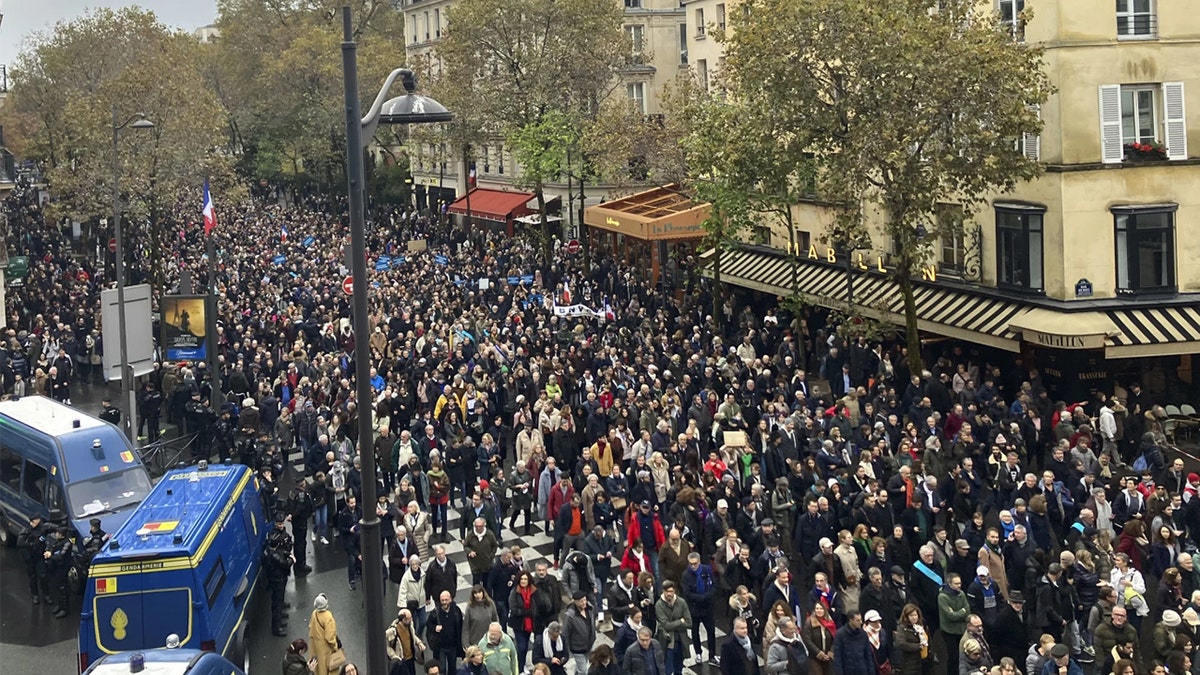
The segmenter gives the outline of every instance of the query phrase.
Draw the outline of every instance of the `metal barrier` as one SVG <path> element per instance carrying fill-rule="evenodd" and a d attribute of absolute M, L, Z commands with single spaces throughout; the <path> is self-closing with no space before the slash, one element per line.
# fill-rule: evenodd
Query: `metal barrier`
<path fill-rule="evenodd" d="M 170 439 L 161 439 L 153 443 L 142 446 L 139 451 L 143 462 L 153 479 L 160 477 L 168 470 L 177 466 L 181 463 L 189 463 L 192 458 L 192 449 L 194 444 L 198 442 L 198 433 L 192 433 Z"/>

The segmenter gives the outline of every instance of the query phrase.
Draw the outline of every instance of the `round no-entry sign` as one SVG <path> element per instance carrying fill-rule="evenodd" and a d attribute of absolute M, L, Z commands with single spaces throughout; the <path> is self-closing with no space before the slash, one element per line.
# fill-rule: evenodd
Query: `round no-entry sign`
<path fill-rule="evenodd" d="M 581 245 L 578 239 L 572 239 L 567 243 L 566 248 L 567 252 L 573 255 L 579 253 L 581 249 Z"/>
<path fill-rule="evenodd" d="M 108 248 L 110 251 L 115 253 L 117 250 L 117 242 L 115 237 L 109 239 L 108 244 Z"/>
<path fill-rule="evenodd" d="M 345 294 L 352 296 L 354 292 L 354 282 L 352 276 L 346 276 L 342 283 L 342 289 Z"/>

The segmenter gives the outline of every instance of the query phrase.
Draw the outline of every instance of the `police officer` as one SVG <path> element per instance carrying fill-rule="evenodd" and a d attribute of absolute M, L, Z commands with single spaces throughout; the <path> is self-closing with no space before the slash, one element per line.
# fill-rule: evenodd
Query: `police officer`
<path fill-rule="evenodd" d="M 48 528 L 43 555 L 46 562 L 46 574 L 50 585 L 55 591 L 55 606 L 54 617 L 59 618 L 67 617 L 67 608 L 69 603 L 68 582 L 68 573 L 73 561 L 73 545 L 63 526 L 56 526 Z"/>
<path fill-rule="evenodd" d="M 102 408 L 98 416 L 103 420 L 119 427 L 121 426 L 121 410 L 112 406 L 111 399 L 106 396 L 102 401 Z"/>
<path fill-rule="evenodd" d="M 197 434 L 193 447 L 193 459 L 208 459 L 211 455 L 212 433 L 215 419 L 215 415 L 209 406 L 203 402 L 199 391 L 191 391 L 191 400 L 185 405 L 185 414 L 188 424 L 189 432 Z"/>
<path fill-rule="evenodd" d="M 285 506 L 285 510 L 291 523 L 294 541 L 295 575 L 298 577 L 306 575 L 312 571 L 312 567 L 308 566 L 306 560 L 308 523 L 315 511 L 315 505 L 302 477 L 295 486 L 291 489 Z"/>
<path fill-rule="evenodd" d="M 100 518 L 92 518 L 89 522 L 89 531 L 88 536 L 83 538 L 81 542 L 80 549 L 83 555 L 83 561 L 85 569 L 90 567 L 91 561 L 109 539 L 110 535 L 103 531 Z"/>
<path fill-rule="evenodd" d="M 148 381 L 144 384 L 144 388 L 139 401 L 139 410 L 140 414 L 138 434 L 140 437 L 144 426 L 148 435 L 148 441 L 152 443 L 157 442 L 160 436 L 159 423 L 162 405 L 164 399 L 159 389 L 153 382 Z"/>
<path fill-rule="evenodd" d="M 219 417 L 213 428 L 213 435 L 219 458 L 222 463 L 231 458 L 235 444 L 236 426 L 232 418 L 232 405 L 228 403 L 222 406 Z"/>
<path fill-rule="evenodd" d="M 25 562 L 33 604 L 37 604 L 41 601 L 51 603 L 44 555 L 48 526 L 41 515 L 35 515 L 31 517 L 29 527 L 18 536 L 18 545 Z"/>
<path fill-rule="evenodd" d="M 235 445 L 236 461 L 252 469 L 257 469 L 259 462 L 259 454 L 258 443 L 255 430 L 244 428 L 237 432 Z"/>
<path fill-rule="evenodd" d="M 292 566 L 295 561 L 292 551 L 294 546 L 292 538 L 286 530 L 286 516 L 281 513 L 275 515 L 275 526 L 268 535 L 264 557 L 264 565 L 271 597 L 272 634 L 280 638 L 286 635 L 287 617 L 284 598 L 287 580 Z"/>

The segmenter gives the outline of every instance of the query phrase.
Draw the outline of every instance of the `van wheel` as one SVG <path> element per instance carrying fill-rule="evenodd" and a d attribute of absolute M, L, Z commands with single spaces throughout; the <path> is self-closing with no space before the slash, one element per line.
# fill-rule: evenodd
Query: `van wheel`
<path fill-rule="evenodd" d="M 242 669 L 242 672 L 248 675 L 250 671 L 250 655 L 248 647 L 248 637 L 249 627 L 248 622 L 243 622 L 238 629 L 238 633 L 234 640 L 233 647 L 227 659 Z"/>

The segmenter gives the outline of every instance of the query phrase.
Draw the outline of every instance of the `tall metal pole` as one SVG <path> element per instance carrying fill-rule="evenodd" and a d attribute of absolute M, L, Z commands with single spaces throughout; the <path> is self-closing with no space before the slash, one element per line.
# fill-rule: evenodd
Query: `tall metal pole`
<path fill-rule="evenodd" d="M 224 403 L 224 397 L 221 387 L 221 379 L 218 369 L 218 359 L 217 354 L 218 342 L 216 334 L 218 305 L 218 300 L 216 279 L 215 230 L 206 236 L 207 270 L 207 277 L 205 305 L 206 358 L 210 381 L 210 389 L 209 406 L 218 414 Z"/>
<path fill-rule="evenodd" d="M 345 5 L 342 9 L 343 33 L 342 47 L 347 143 L 347 165 L 352 255 L 351 272 L 353 278 L 352 321 L 354 336 L 356 394 L 358 409 L 358 453 L 362 469 L 362 502 L 363 517 L 360 523 L 360 541 L 362 560 L 364 601 L 366 605 L 366 630 L 367 672 L 371 675 L 386 675 L 388 671 L 383 604 L 384 597 L 380 521 L 375 513 L 377 487 L 376 466 L 372 440 L 372 390 L 369 377 L 370 367 L 365 229 L 363 205 L 363 145 L 356 56 L 356 44 L 353 39 L 350 7 Z"/>
<path fill-rule="evenodd" d="M 118 135 L 120 130 L 115 104 L 112 109 L 112 194 L 115 247 L 115 269 L 118 310 L 118 330 L 121 389 L 121 405 L 126 406 L 123 422 L 127 434 L 132 442 L 136 444 L 136 424 L 134 420 L 136 413 L 136 406 L 132 384 L 132 374 L 129 362 L 126 326 L 124 255 L 119 189 Z"/>

